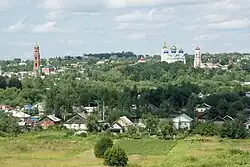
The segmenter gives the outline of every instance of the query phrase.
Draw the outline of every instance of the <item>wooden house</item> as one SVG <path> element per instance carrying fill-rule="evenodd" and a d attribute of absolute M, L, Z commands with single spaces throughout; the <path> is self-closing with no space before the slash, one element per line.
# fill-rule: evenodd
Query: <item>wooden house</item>
<path fill-rule="evenodd" d="M 66 121 L 63 125 L 66 127 L 68 128 L 66 129 L 79 130 L 87 130 L 86 124 L 86 120 L 87 116 L 83 113 L 76 113 L 76 114 Z"/>
<path fill-rule="evenodd" d="M 189 129 L 191 128 L 191 124 L 193 120 L 192 118 L 185 114 L 183 114 L 179 115 L 179 116 L 172 119 L 174 128 L 178 130 L 179 129 L 185 129 L 185 128 Z"/>
<path fill-rule="evenodd" d="M 134 126 L 134 123 L 125 116 L 118 118 L 112 125 L 110 129 L 112 131 L 116 132 L 120 132 L 127 131 L 128 129 L 128 127 L 133 126 Z"/>
<path fill-rule="evenodd" d="M 39 120 L 38 124 L 43 128 L 45 129 L 49 127 L 50 126 L 52 126 L 60 123 L 61 121 L 62 120 L 56 117 L 54 116 L 56 115 L 49 115 L 45 117 L 43 117 L 43 118 Z"/>

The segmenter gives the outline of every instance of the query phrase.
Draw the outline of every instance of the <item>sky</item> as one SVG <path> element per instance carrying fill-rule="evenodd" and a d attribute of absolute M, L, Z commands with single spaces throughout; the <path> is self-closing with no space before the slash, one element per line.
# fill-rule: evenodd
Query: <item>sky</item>
<path fill-rule="evenodd" d="M 160 54 L 164 40 L 169 48 L 172 45 L 176 45 L 187 53 L 191 55 L 198 44 L 202 52 L 218 53 L 219 52 L 250 52 L 250 0 L 0 0 L 0 48 L 1 52 L 0 59 L 12 59 L 18 57 L 24 59 L 32 59 L 33 46 L 38 44 L 40 47 L 41 56 L 46 58 L 64 56 L 68 54 L 74 56 L 78 56 L 87 53 L 115 52 L 124 51 L 131 51 L 137 54 Z"/>

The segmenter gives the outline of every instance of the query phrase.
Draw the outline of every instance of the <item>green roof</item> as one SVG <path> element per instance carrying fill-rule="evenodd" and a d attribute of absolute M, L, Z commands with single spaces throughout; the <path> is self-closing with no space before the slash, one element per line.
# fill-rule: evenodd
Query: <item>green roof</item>
<path fill-rule="evenodd" d="M 51 65 L 47 65 L 40 68 L 46 68 L 55 69 L 55 67 Z"/>

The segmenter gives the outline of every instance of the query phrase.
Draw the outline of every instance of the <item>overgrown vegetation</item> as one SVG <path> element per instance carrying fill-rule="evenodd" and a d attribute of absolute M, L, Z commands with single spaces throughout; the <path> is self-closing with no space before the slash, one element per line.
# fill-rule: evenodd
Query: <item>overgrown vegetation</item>
<path fill-rule="evenodd" d="M 119 145 L 127 154 L 129 161 L 128 166 L 135 167 L 143 166 L 144 167 L 156 167 L 154 166 L 165 167 L 171 166 L 188 167 L 190 166 L 199 167 L 203 165 L 229 167 L 241 166 L 246 167 L 250 166 L 249 159 L 250 143 L 249 139 L 241 140 L 222 139 L 215 137 L 206 137 L 194 136 L 186 138 L 186 140 L 177 140 L 141 139 L 142 140 L 126 139 L 118 139 L 114 140 L 115 145 Z M 85 138 L 74 136 L 66 136 L 64 132 L 51 131 L 24 133 L 15 138 L 4 138 L 0 137 L 0 159 L 1 167 L 35 167 L 33 166 L 44 167 L 44 163 L 48 167 L 58 166 L 67 167 L 74 166 L 91 167 L 103 166 L 103 159 L 95 158 L 93 151 L 93 147 L 100 137 L 95 135 L 89 135 Z"/>
<path fill-rule="evenodd" d="M 113 142 L 109 137 L 105 136 L 103 137 L 101 137 L 97 142 L 95 145 L 94 149 L 94 153 L 97 158 L 103 158 L 106 151 L 113 146 Z"/>
<path fill-rule="evenodd" d="M 124 167 L 126 166 L 128 162 L 128 158 L 125 151 L 118 146 L 116 145 L 113 146 L 106 151 L 104 157 L 104 164 L 110 166 L 120 167 Z"/>

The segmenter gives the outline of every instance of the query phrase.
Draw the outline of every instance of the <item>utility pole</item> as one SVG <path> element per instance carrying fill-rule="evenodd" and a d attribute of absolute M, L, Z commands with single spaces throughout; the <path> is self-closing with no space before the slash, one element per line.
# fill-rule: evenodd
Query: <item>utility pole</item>
<path fill-rule="evenodd" d="M 103 108 L 102 117 L 102 121 L 105 121 L 105 102 L 103 100 Z"/>

